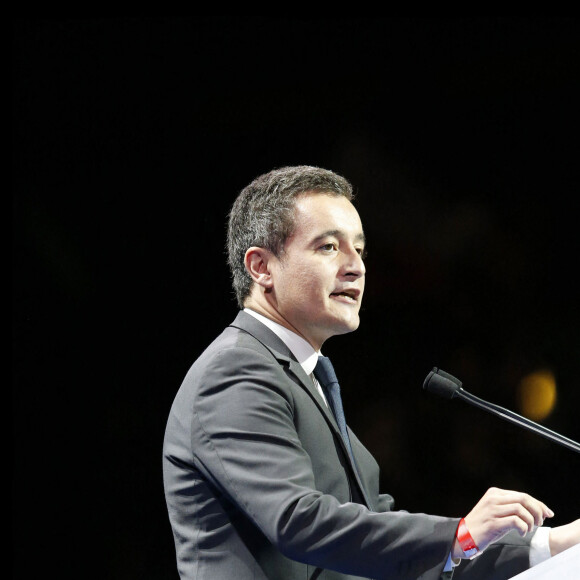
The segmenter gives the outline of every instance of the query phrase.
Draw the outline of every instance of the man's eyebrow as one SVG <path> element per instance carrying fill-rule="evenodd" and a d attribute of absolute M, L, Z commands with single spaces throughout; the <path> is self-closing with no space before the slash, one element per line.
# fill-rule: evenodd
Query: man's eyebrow
<path fill-rule="evenodd" d="M 328 237 L 344 237 L 344 233 L 340 230 L 335 229 L 333 230 L 329 230 L 315 237 L 312 241 L 313 245 L 317 243 Z M 355 237 L 355 241 L 360 242 L 366 245 L 366 238 L 363 232 L 359 232 Z"/>

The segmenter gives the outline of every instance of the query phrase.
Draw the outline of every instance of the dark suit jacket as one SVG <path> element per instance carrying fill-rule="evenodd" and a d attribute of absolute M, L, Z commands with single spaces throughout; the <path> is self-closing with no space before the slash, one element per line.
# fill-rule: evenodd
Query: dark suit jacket
<path fill-rule="evenodd" d="M 453 542 L 459 519 L 393 511 L 393 497 L 378 494 L 379 469 L 377 463 L 353 433 L 349 433 L 358 471 L 352 465 L 332 415 L 313 384 L 284 343 L 262 323 L 241 311 L 234 322 L 211 344 L 190 369 L 174 401 L 167 424 L 163 456 L 165 494 L 176 547 L 178 570 L 183 579 L 212 580 L 310 579 L 345 580 L 357 577 L 438 580 Z M 505 544 L 489 562 L 494 574 L 503 567 L 503 574 L 480 578 L 507 578 L 527 567 L 527 546 L 512 549 L 507 559 Z"/>

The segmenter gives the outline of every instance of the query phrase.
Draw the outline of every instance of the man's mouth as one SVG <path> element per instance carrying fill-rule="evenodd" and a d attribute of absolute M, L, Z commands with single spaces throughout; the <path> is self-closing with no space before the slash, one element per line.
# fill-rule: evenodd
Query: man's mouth
<path fill-rule="evenodd" d="M 330 296 L 344 302 L 348 303 L 352 303 L 354 304 L 358 302 L 358 297 L 360 294 L 360 290 L 356 289 L 347 289 L 331 293 Z"/>

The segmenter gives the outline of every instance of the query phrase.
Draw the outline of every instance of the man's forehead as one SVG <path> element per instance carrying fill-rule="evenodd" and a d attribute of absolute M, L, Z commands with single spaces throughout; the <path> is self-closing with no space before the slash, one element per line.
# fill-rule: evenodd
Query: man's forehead
<path fill-rule="evenodd" d="M 332 236 L 348 238 L 358 242 L 364 242 L 365 238 L 361 221 L 358 212 L 348 198 L 333 194 L 324 193 L 303 195 L 297 199 L 296 208 L 296 228 L 294 233 L 304 235 L 310 239 L 315 240 Z"/>

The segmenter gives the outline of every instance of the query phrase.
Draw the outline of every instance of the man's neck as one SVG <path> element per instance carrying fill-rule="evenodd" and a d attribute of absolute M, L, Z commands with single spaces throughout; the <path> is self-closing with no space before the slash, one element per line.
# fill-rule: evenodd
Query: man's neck
<path fill-rule="evenodd" d="M 247 308 L 273 322 L 305 340 L 315 351 L 319 351 L 322 345 L 314 344 L 286 319 L 267 301 L 257 300 L 251 295 L 247 297 L 244 303 L 244 308 Z"/>

